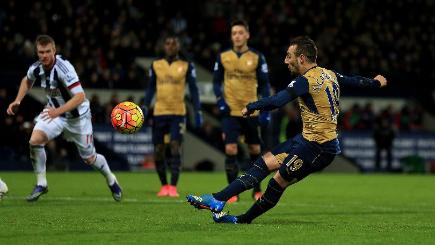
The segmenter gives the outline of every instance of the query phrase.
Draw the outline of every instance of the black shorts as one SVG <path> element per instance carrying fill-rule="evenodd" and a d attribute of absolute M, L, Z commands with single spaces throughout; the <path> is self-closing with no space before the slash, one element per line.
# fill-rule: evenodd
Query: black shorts
<path fill-rule="evenodd" d="M 261 144 L 260 135 L 260 129 L 258 121 L 258 117 L 251 117 L 247 118 L 232 116 L 228 116 L 223 119 L 222 123 L 222 127 L 224 134 L 224 140 L 225 144 L 237 143 L 240 135 L 245 135 L 245 142 L 248 144 Z"/>
<path fill-rule="evenodd" d="M 165 143 L 164 141 L 164 137 L 166 134 L 170 134 L 170 141 L 177 141 L 181 142 L 183 138 L 183 135 L 185 131 L 185 116 L 167 115 L 162 116 L 155 116 L 153 124 L 153 144 L 161 144 Z"/>
<path fill-rule="evenodd" d="M 330 164 L 339 152 L 338 141 L 337 139 L 321 144 L 304 139 L 301 134 L 280 144 L 272 150 L 272 154 L 276 157 L 277 161 L 281 164 L 279 171 L 281 176 L 288 181 L 293 183 L 301 180 L 310 174 L 321 170 Z"/>

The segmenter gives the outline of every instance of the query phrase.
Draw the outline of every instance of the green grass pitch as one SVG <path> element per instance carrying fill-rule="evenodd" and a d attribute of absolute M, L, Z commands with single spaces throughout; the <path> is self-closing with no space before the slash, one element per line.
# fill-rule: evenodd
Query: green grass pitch
<path fill-rule="evenodd" d="M 366 175 L 318 174 L 310 176 L 303 181 L 287 189 L 278 205 L 273 209 L 249 225 L 214 224 L 209 211 L 195 209 L 186 203 L 184 197 L 188 193 L 202 194 L 217 191 L 225 185 L 225 173 L 182 173 L 179 185 L 180 199 L 158 198 L 154 195 L 159 187 L 156 173 L 118 173 L 118 178 L 124 190 L 124 201 L 116 204 L 112 199 L 102 176 L 94 172 L 64 173 L 48 173 L 49 193 L 35 203 L 28 203 L 23 199 L 30 192 L 35 179 L 32 173 L 1 172 L 0 175 L 9 185 L 10 192 L 0 204 L 0 244 L 216 244 L 435 244 L 435 176 L 397 175 Z M 233 214 L 238 214 L 249 208 L 252 203 L 249 190 L 241 196 L 241 201 L 225 208 Z"/>

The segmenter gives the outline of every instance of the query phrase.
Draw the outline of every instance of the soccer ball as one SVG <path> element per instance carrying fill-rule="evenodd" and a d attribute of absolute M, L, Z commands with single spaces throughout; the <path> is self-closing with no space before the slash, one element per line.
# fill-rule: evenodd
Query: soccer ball
<path fill-rule="evenodd" d="M 123 134 L 131 134 L 135 133 L 142 127 L 144 120 L 144 116 L 142 111 L 139 106 L 132 102 L 126 101 L 120 103 L 113 108 L 111 115 L 111 122 L 113 127 L 119 132 Z"/>
<path fill-rule="evenodd" d="M 8 188 L 5 182 L 0 179 L 0 201 L 4 195 L 8 192 Z"/>

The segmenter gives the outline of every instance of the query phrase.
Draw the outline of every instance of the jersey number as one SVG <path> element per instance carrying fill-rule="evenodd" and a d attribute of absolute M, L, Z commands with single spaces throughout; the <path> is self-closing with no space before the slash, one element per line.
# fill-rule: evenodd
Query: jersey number
<path fill-rule="evenodd" d="M 337 86 L 333 83 L 332 84 L 332 94 L 331 91 L 330 86 L 326 86 L 325 91 L 328 97 L 328 101 L 330 106 L 331 112 L 331 117 L 332 121 L 336 122 L 339 110 L 339 90 Z"/>

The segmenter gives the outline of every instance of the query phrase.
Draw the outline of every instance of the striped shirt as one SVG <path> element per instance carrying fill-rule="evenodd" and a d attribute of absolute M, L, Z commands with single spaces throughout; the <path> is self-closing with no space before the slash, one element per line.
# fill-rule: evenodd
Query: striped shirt
<path fill-rule="evenodd" d="M 37 61 L 29 67 L 27 74 L 27 79 L 34 83 L 36 82 L 41 84 L 41 87 L 45 89 L 48 101 L 46 105 L 57 108 L 63 105 L 68 101 L 76 94 L 84 91 L 80 83 L 79 78 L 74 68 L 70 62 L 59 55 L 56 54 L 55 63 L 51 70 L 45 71 L 41 62 Z M 68 118 L 76 118 L 88 112 L 89 110 L 89 101 L 86 99 L 77 107 L 61 116 Z"/>

